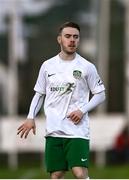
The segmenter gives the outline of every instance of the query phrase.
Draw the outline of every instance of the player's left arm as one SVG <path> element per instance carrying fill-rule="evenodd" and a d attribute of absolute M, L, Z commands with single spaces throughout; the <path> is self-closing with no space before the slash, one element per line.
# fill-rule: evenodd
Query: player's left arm
<path fill-rule="evenodd" d="M 78 124 L 81 120 L 84 114 L 92 110 L 100 104 L 105 100 L 105 88 L 101 79 L 98 73 L 96 68 L 93 64 L 89 64 L 89 67 L 87 69 L 87 73 L 85 77 L 85 81 L 86 81 L 90 90 L 93 95 L 92 97 L 88 103 L 84 103 L 82 107 L 79 107 L 79 109 L 70 113 L 68 116 L 68 118 L 69 118 L 76 124 Z"/>
<path fill-rule="evenodd" d="M 74 122 L 74 124 L 78 124 L 81 120 L 84 114 L 94 109 L 95 108 L 104 101 L 106 97 L 105 95 L 105 91 L 103 91 L 101 92 L 93 95 L 93 96 L 87 104 L 85 104 L 77 110 L 76 110 L 72 112 L 68 115 L 68 118 Z"/>

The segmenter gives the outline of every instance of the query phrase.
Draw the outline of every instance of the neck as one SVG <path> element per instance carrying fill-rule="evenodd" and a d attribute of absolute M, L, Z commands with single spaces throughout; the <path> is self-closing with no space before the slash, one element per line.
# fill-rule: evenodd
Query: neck
<path fill-rule="evenodd" d="M 67 60 L 65 61 L 69 60 L 73 60 L 75 58 L 76 54 L 77 53 L 67 54 L 61 51 L 59 54 L 59 55 L 62 60 Z"/>

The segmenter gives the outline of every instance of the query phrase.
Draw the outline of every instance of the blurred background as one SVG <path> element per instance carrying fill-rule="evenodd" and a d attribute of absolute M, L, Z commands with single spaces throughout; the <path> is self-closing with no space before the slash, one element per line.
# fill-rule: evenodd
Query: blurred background
<path fill-rule="evenodd" d="M 105 84 L 107 100 L 95 110 L 90 113 L 91 121 L 90 120 L 91 132 L 91 161 L 89 169 L 90 174 L 90 178 L 99 179 L 103 178 L 120 179 L 129 178 L 129 88 L 129 0 L 123 0 L 59 0 L 0 0 L 0 178 L 47 178 L 50 176 L 45 172 L 44 157 L 44 145 L 45 123 L 43 110 L 41 110 L 36 120 L 37 128 L 37 136 L 30 134 L 27 140 L 22 140 L 16 135 L 18 126 L 25 120 L 28 112 L 31 100 L 34 94 L 33 90 L 41 64 L 47 59 L 55 55 L 60 51 L 56 41 L 58 28 L 61 24 L 67 21 L 73 21 L 79 24 L 81 28 L 81 43 L 78 52 L 84 57 L 96 65 L 97 69 Z M 73 178 L 69 172 L 66 176 L 68 178 Z"/>

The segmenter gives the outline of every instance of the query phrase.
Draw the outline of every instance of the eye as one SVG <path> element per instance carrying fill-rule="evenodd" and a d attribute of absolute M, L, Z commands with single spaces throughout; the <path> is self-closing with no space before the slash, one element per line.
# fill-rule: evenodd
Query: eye
<path fill-rule="evenodd" d="M 66 34 L 65 36 L 66 38 L 70 38 L 71 35 L 70 34 Z"/>
<path fill-rule="evenodd" d="M 78 39 L 80 37 L 77 35 L 72 36 L 76 39 Z"/>

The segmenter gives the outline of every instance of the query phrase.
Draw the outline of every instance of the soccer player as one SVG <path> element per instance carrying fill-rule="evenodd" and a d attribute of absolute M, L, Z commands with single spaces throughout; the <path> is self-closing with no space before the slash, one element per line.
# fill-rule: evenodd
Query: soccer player
<path fill-rule="evenodd" d="M 89 121 L 88 112 L 93 109 L 105 100 L 105 88 L 102 81 L 97 72 L 96 68 L 93 64 L 82 57 L 77 53 L 77 49 L 79 44 L 80 38 L 80 28 L 78 24 L 71 22 L 65 22 L 59 29 L 57 40 L 60 46 L 60 52 L 55 56 L 44 62 L 41 67 L 39 73 L 34 89 L 35 93 L 31 103 L 29 112 L 26 120 L 18 129 L 18 134 L 20 134 L 21 138 L 25 137 L 26 139 L 31 129 L 35 135 L 36 127 L 34 120 L 41 107 L 41 106 L 44 101 L 44 108 L 46 119 L 46 134 L 45 159 L 47 171 L 49 172 L 52 179 L 64 178 L 65 171 L 71 169 L 74 176 L 79 179 L 85 179 L 89 177 L 88 173 L 89 155 Z M 89 96 L 90 92 L 92 93 L 92 97 L 89 101 Z"/>

